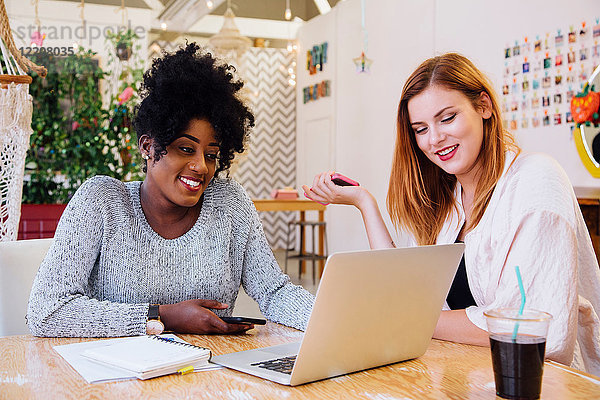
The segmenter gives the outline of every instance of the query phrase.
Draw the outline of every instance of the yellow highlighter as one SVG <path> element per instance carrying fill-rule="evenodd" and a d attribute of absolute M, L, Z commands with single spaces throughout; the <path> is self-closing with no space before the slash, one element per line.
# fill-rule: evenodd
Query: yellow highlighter
<path fill-rule="evenodd" d="M 177 372 L 182 375 L 184 375 L 190 373 L 194 371 L 194 367 L 190 365 L 190 366 L 185 367 L 178 370 Z"/>

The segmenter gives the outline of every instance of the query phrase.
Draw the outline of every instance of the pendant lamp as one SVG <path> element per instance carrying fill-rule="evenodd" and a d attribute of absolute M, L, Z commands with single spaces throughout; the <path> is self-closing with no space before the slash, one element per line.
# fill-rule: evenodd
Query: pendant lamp
<path fill-rule="evenodd" d="M 224 22 L 222 27 L 218 33 L 212 36 L 209 40 L 210 45 L 218 55 L 228 58 L 232 57 L 237 61 L 244 54 L 251 44 L 251 40 L 246 37 L 242 36 L 234 21 L 235 16 L 228 0 L 228 7 L 224 15 Z"/>

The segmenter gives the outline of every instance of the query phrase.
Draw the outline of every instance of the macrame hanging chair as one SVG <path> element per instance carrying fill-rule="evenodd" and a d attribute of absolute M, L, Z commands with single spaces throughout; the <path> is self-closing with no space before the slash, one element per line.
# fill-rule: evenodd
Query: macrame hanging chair
<path fill-rule="evenodd" d="M 7 241 L 16 240 L 20 215 L 25 160 L 31 134 L 32 110 L 32 99 L 28 91 L 32 78 L 25 73 L 31 69 L 43 78 L 46 74 L 46 69 L 35 64 L 21 55 L 15 45 L 6 10 L 4 0 L 0 0 L 0 52 L 2 56 L 0 63 L 0 241 Z"/>

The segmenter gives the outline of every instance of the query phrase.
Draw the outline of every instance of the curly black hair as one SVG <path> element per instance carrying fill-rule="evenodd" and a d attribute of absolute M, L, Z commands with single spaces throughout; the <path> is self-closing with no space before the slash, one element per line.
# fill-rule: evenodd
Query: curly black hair
<path fill-rule="evenodd" d="M 219 158 L 215 175 L 222 171 L 228 171 L 235 156 L 234 152 L 243 153 L 250 129 L 254 126 L 254 116 L 250 110 L 238 97 L 238 93 L 243 86 L 243 82 L 234 78 L 235 67 L 218 61 L 209 53 L 203 50 L 195 43 L 190 43 L 172 53 L 164 52 L 162 57 L 154 59 L 151 68 L 146 71 L 139 91 L 142 101 L 136 106 L 133 124 L 139 140 L 142 135 L 147 135 L 153 139 L 155 151 L 153 157 L 157 161 L 167 153 L 166 147 L 184 132 L 192 119 L 204 119 L 212 125 L 219 145 Z"/>

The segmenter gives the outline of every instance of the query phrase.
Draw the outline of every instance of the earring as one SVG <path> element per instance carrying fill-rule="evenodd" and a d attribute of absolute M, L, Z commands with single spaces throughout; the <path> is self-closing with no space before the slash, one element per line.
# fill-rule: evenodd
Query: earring
<path fill-rule="evenodd" d="M 147 161 L 148 159 L 149 161 L 149 155 L 146 153 L 142 153 L 142 155 L 141 155 L 143 159 Z"/>

